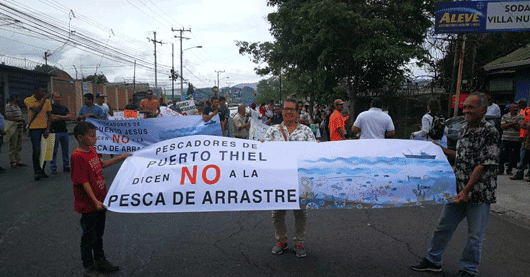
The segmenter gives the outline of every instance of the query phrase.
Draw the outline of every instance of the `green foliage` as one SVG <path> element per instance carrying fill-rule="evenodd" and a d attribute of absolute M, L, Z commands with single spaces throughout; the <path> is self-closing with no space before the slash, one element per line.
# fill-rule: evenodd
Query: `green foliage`
<path fill-rule="evenodd" d="M 256 104 L 267 103 L 271 100 L 278 102 L 281 100 L 285 99 L 285 91 L 283 97 L 280 98 L 279 78 L 275 77 L 272 78 L 266 79 L 259 81 L 257 88 L 257 93 L 256 97 L 254 101 Z"/>
<path fill-rule="evenodd" d="M 190 82 L 188 87 L 187 94 L 188 95 L 192 95 L 194 92 L 194 87 Z"/>
<path fill-rule="evenodd" d="M 277 7 L 277 11 L 268 15 L 274 42 L 257 43 L 237 42 L 240 54 L 249 55 L 258 66 L 255 71 L 259 74 L 270 74 L 287 76 L 287 83 L 291 83 L 296 94 L 303 98 L 308 97 L 313 102 L 318 102 L 322 99 L 330 100 L 337 92 L 335 87 L 344 87 L 348 93 L 347 99 L 353 100 L 364 93 L 385 87 L 395 87 L 403 81 L 405 72 L 403 66 L 412 59 L 422 60 L 427 52 L 422 46 L 427 30 L 432 24 L 430 20 L 434 9 L 434 0 L 419 1 L 415 0 L 392 1 L 336 0 L 269 0 L 268 5 Z M 344 94 L 343 90 L 338 95 Z"/>
<path fill-rule="evenodd" d="M 39 72 L 48 73 L 54 70 L 58 70 L 60 69 L 54 66 L 47 65 L 43 64 L 45 65 L 38 65 L 32 70 Z"/>
<path fill-rule="evenodd" d="M 483 66 L 499 58 L 509 54 L 520 48 L 527 46 L 530 42 L 530 36 L 525 32 L 517 32 L 513 33 L 495 33 L 473 34 L 467 34 L 465 49 L 463 73 L 462 80 L 468 80 L 469 84 L 462 89 L 473 91 L 487 91 L 488 86 L 487 79 L 487 73 L 483 68 Z M 457 40 L 453 39 L 448 42 L 446 46 L 446 54 L 443 59 L 439 60 L 437 68 L 440 81 L 448 92 L 451 88 L 451 83 L 453 68 L 453 61 L 455 52 L 458 56 L 461 50 L 461 45 Z"/>
<path fill-rule="evenodd" d="M 100 75 L 96 74 L 90 75 L 84 78 L 83 79 L 84 82 L 93 82 L 96 84 L 103 84 L 108 83 L 108 81 L 106 77 L 102 72 Z"/>

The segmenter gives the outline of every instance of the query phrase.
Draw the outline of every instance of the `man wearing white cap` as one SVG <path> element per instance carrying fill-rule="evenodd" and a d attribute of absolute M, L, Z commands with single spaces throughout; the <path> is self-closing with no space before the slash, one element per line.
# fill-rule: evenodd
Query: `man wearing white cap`
<path fill-rule="evenodd" d="M 105 99 L 106 95 L 102 92 L 98 92 L 96 95 L 96 105 L 102 108 L 105 113 L 105 118 L 103 119 L 108 119 L 108 115 L 113 116 L 113 111 L 107 103 L 105 103 Z"/>

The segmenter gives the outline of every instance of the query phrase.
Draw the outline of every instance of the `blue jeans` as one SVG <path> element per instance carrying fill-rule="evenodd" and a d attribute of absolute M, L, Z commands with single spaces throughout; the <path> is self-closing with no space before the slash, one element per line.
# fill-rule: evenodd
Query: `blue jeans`
<path fill-rule="evenodd" d="M 68 168 L 70 167 L 69 158 L 69 133 L 67 132 L 63 132 L 61 133 L 55 133 L 55 145 L 53 153 L 53 158 L 50 165 L 52 170 L 56 170 L 57 168 L 57 155 L 59 144 L 60 143 L 61 144 L 61 148 L 63 164 L 63 168 Z"/>
<path fill-rule="evenodd" d="M 83 213 L 81 217 L 80 222 L 82 230 L 81 243 L 81 256 L 84 268 L 90 266 L 94 263 L 94 260 L 103 260 L 105 259 L 103 247 L 103 237 L 106 218 L 106 210 L 101 211 L 97 211 L 89 213 Z"/>
<path fill-rule="evenodd" d="M 481 252 L 490 209 L 490 204 L 459 204 L 451 203 L 445 205 L 443 210 L 437 227 L 433 235 L 428 252 L 427 259 L 437 265 L 442 265 L 442 255 L 454 232 L 462 220 L 467 216 L 468 230 L 468 240 L 461 257 L 461 261 L 463 270 L 473 275 L 477 275 L 481 256 Z"/>
<path fill-rule="evenodd" d="M 32 152 L 33 166 L 34 172 L 35 174 L 44 173 L 45 163 L 45 161 L 42 168 L 40 166 L 41 139 L 43 132 L 44 134 L 45 129 L 30 129 L 29 132 L 30 139 L 32 144 Z"/>
<path fill-rule="evenodd" d="M 524 171 L 530 162 L 530 152 L 527 150 L 521 150 L 520 159 L 520 164 L 517 173 L 518 174 L 522 176 L 524 175 Z"/>

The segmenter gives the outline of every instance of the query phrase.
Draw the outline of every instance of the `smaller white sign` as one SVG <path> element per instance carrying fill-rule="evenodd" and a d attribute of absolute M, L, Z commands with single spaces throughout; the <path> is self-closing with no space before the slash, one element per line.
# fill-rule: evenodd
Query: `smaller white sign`
<path fill-rule="evenodd" d="M 524 1 L 522 2 L 488 2 L 487 9 L 487 15 L 486 30 L 492 30 L 511 29 L 515 30 L 520 29 L 530 29 L 530 1 Z"/>

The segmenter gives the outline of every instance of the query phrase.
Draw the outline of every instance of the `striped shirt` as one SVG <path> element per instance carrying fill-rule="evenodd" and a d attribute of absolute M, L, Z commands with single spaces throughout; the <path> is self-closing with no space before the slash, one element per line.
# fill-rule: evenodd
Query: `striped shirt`
<path fill-rule="evenodd" d="M 507 128 L 503 130 L 502 136 L 502 140 L 511 141 L 521 141 L 521 139 L 519 135 L 520 131 L 520 129 L 519 125 L 515 125 Z M 503 114 L 501 121 L 501 125 L 515 123 L 520 123 L 524 120 L 524 116 L 518 114 L 514 116 L 513 116 L 509 113 L 504 115 Z"/>

